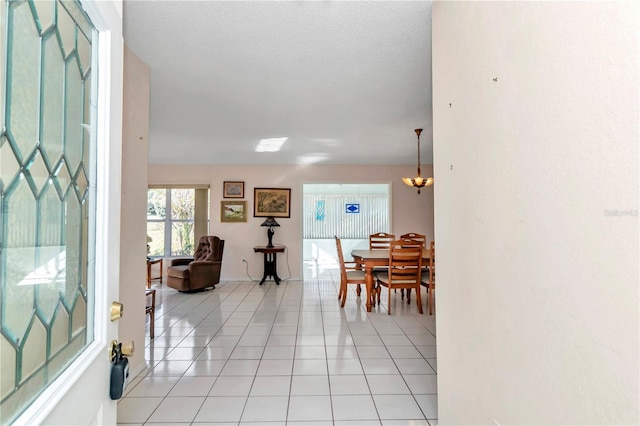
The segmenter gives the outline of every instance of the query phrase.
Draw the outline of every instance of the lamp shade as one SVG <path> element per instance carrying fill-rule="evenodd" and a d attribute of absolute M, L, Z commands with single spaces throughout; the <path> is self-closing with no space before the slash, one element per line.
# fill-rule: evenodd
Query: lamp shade
<path fill-rule="evenodd" d="M 419 177 L 411 178 L 403 177 L 402 179 L 405 184 L 409 186 L 416 187 L 420 188 L 425 186 L 429 186 L 433 184 L 433 177 L 425 178 L 418 176 Z"/>
<path fill-rule="evenodd" d="M 277 227 L 281 226 L 275 221 L 274 217 L 270 216 L 259 226 Z"/>

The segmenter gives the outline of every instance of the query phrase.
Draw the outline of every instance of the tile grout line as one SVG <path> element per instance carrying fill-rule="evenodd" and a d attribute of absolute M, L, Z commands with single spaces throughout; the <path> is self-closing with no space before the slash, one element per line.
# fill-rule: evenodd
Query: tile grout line
<path fill-rule="evenodd" d="M 294 381 L 294 371 L 298 349 L 303 348 L 308 345 L 300 345 L 298 339 L 304 336 L 304 328 L 302 321 L 308 300 L 317 300 L 317 308 L 312 304 L 308 306 L 313 310 L 306 310 L 307 313 L 312 312 L 311 317 L 319 316 L 320 327 L 322 331 L 323 343 L 324 363 L 327 370 L 324 376 L 327 381 L 329 392 L 329 400 L 332 420 L 327 422 L 335 424 L 335 408 L 333 404 L 333 396 L 331 380 L 330 361 L 328 348 L 329 344 L 327 332 L 342 334 L 340 326 L 337 330 L 333 329 L 334 325 L 347 324 L 348 335 L 352 340 L 351 346 L 357 356 L 360 367 L 368 389 L 368 394 L 372 401 L 376 410 L 377 420 L 371 420 L 381 423 L 380 414 L 376 405 L 369 377 L 364 370 L 363 359 L 358 348 L 367 345 L 357 345 L 353 337 L 353 327 L 356 323 L 348 319 L 345 309 L 332 309 L 333 296 L 329 297 L 329 287 L 336 292 L 335 279 L 329 271 L 329 279 L 323 280 L 316 279 L 312 280 L 301 280 L 300 292 L 292 292 L 296 285 L 287 281 L 284 291 L 277 299 L 277 307 L 274 312 L 270 313 L 269 327 L 261 351 L 255 373 L 251 375 L 251 382 L 239 419 L 235 424 L 251 424 L 242 421 L 242 417 L 246 412 L 252 389 L 254 389 L 260 368 L 262 364 L 270 340 L 275 336 L 274 331 L 277 327 L 280 314 L 284 320 L 281 324 L 290 324 L 291 319 L 287 318 L 286 313 L 295 312 L 297 316 L 297 323 L 290 374 L 282 377 L 289 377 L 289 393 L 287 401 L 285 423 L 295 422 L 289 419 L 289 410 L 291 406 L 291 400 Z M 434 372 L 433 376 L 437 377 L 437 372 L 433 367 L 426 356 L 431 353 L 420 350 L 417 346 L 432 346 L 430 345 L 418 345 L 417 341 L 412 340 L 410 336 L 419 334 L 418 329 L 427 331 L 427 335 L 435 337 L 432 331 L 433 325 L 427 322 L 428 318 L 398 317 L 390 318 L 391 322 L 372 313 L 365 313 L 365 323 L 375 332 L 375 336 L 381 341 L 381 345 L 397 370 L 404 384 L 408 389 L 414 402 L 420 410 L 428 424 L 432 424 L 435 419 L 429 420 L 426 413 L 416 399 L 417 394 L 412 390 L 405 376 L 411 373 L 403 374 L 398 364 L 398 360 L 409 359 L 422 360 L 426 362 L 430 370 Z M 198 310 L 198 322 L 187 335 L 183 335 L 176 343 L 169 343 L 170 336 L 165 334 L 179 323 L 189 318 L 189 313 L 174 312 L 174 314 L 182 314 L 180 318 L 167 324 L 161 336 L 167 337 L 168 352 L 162 356 L 161 360 L 168 361 L 167 357 L 177 349 L 188 348 L 187 346 L 178 347 L 187 337 L 194 337 L 191 348 L 200 348 L 190 361 L 190 366 L 178 376 L 157 376 L 161 377 L 177 377 L 177 381 L 172 385 L 156 407 L 147 418 L 145 425 L 157 411 L 182 379 L 189 376 L 185 375 L 186 371 L 193 367 L 197 358 L 203 354 L 211 342 L 222 329 L 228 321 L 233 319 L 233 315 L 241 311 L 240 307 L 246 299 L 256 294 L 254 288 L 248 289 L 240 301 L 231 301 L 236 305 L 230 313 L 224 313 L 225 320 L 219 325 L 213 325 L 218 328 L 209 337 L 204 347 L 194 346 L 199 344 L 197 335 L 189 336 L 200 326 L 207 327 L 206 321 L 215 310 L 225 311 L 224 302 L 234 295 L 238 295 L 243 291 L 241 283 L 234 283 L 233 289 L 225 293 L 224 299 L 220 301 L 205 316 L 201 317 L 202 312 Z M 260 307 L 266 307 L 267 299 L 274 293 L 276 288 L 272 285 L 262 296 L 256 309 L 243 326 L 244 328 L 238 339 L 232 347 L 220 346 L 229 350 L 221 367 L 203 401 L 192 419 L 191 424 L 198 425 L 195 420 L 203 407 L 215 385 L 222 376 L 221 374 L 225 367 L 231 359 L 234 351 L 241 347 L 239 343 L 243 337 L 254 335 L 247 333 L 252 326 L 251 320 L 255 320 Z M 419 353 L 419 358 L 395 358 L 390 350 L 390 346 L 409 347 Z M 383 336 L 392 336 L 397 334 L 408 340 L 408 344 L 395 345 L 388 339 L 383 340 Z M 297 311 L 291 311 L 286 309 L 291 294 L 297 299 Z M 188 299 L 166 311 L 163 317 L 176 309 L 190 303 Z M 201 306 L 208 301 L 212 294 L 192 307 Z M 140 384 L 139 380 L 124 397 L 127 398 L 133 389 Z M 385 334 L 384 331 L 392 331 L 397 328 L 398 333 Z M 357 310 L 364 310 L 363 306 L 358 303 Z M 147 372 L 141 380 L 150 376 L 151 372 Z M 308 294 L 308 290 L 312 290 L 313 295 L 311 299 Z M 339 322 L 334 320 L 339 312 Z M 437 395 L 437 391 L 426 395 Z M 343 346 L 339 344 L 340 338 L 334 345 Z M 437 352 L 433 360 L 437 359 Z M 281 336 L 288 336 L 288 333 Z M 393 325 L 393 329 L 388 328 Z M 241 360 L 246 358 L 238 358 Z"/>

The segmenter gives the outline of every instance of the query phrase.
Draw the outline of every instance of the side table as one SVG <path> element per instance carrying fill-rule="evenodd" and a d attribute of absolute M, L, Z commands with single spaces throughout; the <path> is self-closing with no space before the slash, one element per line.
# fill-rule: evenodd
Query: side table
<path fill-rule="evenodd" d="M 162 284 L 163 274 L 163 258 L 161 257 L 159 258 L 154 258 L 156 259 L 148 258 L 147 259 L 147 289 L 151 288 L 151 280 L 154 279 L 159 278 L 160 280 L 160 284 Z M 156 264 L 159 263 L 160 265 L 160 273 L 159 277 L 153 277 L 152 279 L 151 273 L 151 269 L 152 265 Z"/>
<path fill-rule="evenodd" d="M 263 253 L 264 257 L 264 271 L 262 279 L 258 285 L 262 285 L 269 275 L 273 278 L 277 286 L 281 280 L 277 274 L 277 259 L 276 257 L 277 253 L 282 253 L 286 250 L 284 246 L 275 247 L 259 246 L 254 248 L 254 252 Z"/>

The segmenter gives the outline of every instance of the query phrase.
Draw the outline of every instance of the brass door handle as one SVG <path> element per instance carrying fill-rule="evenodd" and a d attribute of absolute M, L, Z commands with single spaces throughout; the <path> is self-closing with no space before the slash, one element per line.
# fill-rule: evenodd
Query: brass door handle
<path fill-rule="evenodd" d="M 132 357 L 135 351 L 135 346 L 134 341 L 127 342 L 123 343 L 118 343 L 117 340 L 112 340 L 109 346 L 109 358 L 112 363 L 115 360 L 120 356 L 125 357 Z"/>

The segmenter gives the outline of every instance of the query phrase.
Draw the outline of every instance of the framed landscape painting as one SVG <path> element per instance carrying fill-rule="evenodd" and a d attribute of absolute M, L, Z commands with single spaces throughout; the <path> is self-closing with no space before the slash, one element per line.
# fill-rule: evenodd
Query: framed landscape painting
<path fill-rule="evenodd" d="M 246 201 L 221 201 L 221 222 L 247 222 L 246 207 Z"/>
<path fill-rule="evenodd" d="M 270 216 L 284 218 L 290 218 L 290 200 L 291 188 L 254 188 L 254 217 L 266 217 Z"/>
<path fill-rule="evenodd" d="M 244 181 L 224 181 L 223 198 L 244 198 Z"/>

